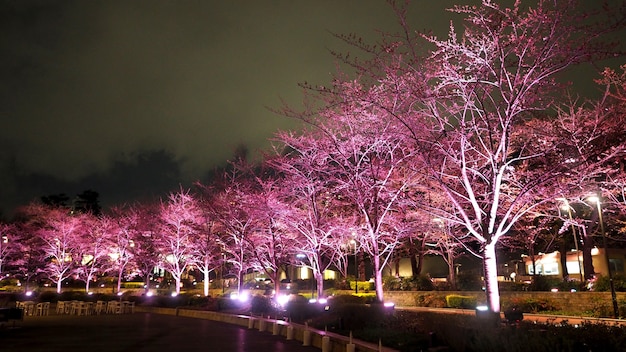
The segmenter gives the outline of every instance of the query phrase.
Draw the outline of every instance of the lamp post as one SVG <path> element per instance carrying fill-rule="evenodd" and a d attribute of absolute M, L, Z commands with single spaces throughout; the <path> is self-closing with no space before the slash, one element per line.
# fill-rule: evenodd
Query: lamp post
<path fill-rule="evenodd" d="M 580 258 L 578 243 L 577 235 L 575 229 L 574 223 L 573 222 L 573 218 L 572 214 L 571 207 L 566 199 L 560 199 L 564 202 L 560 209 L 567 210 L 575 243 L 575 247 L 580 278 L 581 285 L 583 282 L 583 275 L 581 263 Z"/>
<path fill-rule="evenodd" d="M 354 244 L 354 253 L 355 273 L 355 294 L 358 294 L 358 271 L 357 252 L 357 244 L 355 240 L 353 239 L 349 241 L 353 246 Z"/>
<path fill-rule="evenodd" d="M 607 265 L 608 274 L 611 293 L 614 318 L 618 319 L 619 315 L 618 305 L 614 285 L 612 272 L 609 258 L 608 249 L 603 221 L 601 205 L 600 198 L 599 196 L 592 196 L 588 198 L 588 200 L 596 203 L 599 218 L 599 222 L 605 253 L 605 257 Z"/>

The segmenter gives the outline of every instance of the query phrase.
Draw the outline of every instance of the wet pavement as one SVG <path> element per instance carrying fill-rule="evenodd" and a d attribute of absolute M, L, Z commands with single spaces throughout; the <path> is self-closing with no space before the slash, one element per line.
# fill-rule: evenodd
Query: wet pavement
<path fill-rule="evenodd" d="M 57 315 L 43 316 L 29 316 L 18 322 L 12 328 L 12 323 L 0 329 L 0 352 L 66 352 L 70 351 L 107 352 L 148 352 L 157 351 L 192 352 L 196 351 L 241 352 L 287 351 L 292 352 L 320 352 L 318 348 L 303 345 L 299 341 L 287 340 L 282 336 L 275 336 L 268 332 L 262 332 L 244 327 L 207 320 L 149 313 L 136 313 L 128 315 L 102 315 L 80 316 Z"/>

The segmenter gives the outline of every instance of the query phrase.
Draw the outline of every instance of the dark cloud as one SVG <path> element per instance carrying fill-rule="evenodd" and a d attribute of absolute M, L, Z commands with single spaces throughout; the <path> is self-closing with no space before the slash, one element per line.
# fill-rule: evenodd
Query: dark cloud
<path fill-rule="evenodd" d="M 79 192 L 81 187 L 98 191 L 105 198 L 117 201 L 134 197 L 136 190 L 153 189 L 159 191 L 179 182 L 187 183 L 198 179 L 230 157 L 237 146 L 243 144 L 253 152 L 269 147 L 269 140 L 278 128 L 296 128 L 295 122 L 271 113 L 265 106 L 279 106 L 280 97 L 294 103 L 300 100 L 299 81 L 327 83 L 336 65 L 327 49 L 344 50 L 343 44 L 329 33 L 360 33 L 367 37 L 377 35 L 376 29 L 393 30 L 396 21 L 393 12 L 384 0 L 319 0 L 313 1 L 269 0 L 265 1 L 159 0 L 102 0 L 90 1 L 0 0 L 0 122 L 0 199 L 0 208 L 7 208 L 38 195 Z M 434 28 L 444 35 L 450 16 L 443 10 L 458 1 L 414 1 L 411 17 L 417 28 Z"/>

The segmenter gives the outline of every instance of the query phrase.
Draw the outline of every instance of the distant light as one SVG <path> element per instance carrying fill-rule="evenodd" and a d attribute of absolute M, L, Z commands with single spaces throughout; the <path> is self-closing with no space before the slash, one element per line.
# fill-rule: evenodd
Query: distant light
<path fill-rule="evenodd" d="M 484 305 L 480 305 L 482 306 L 477 306 L 476 309 L 478 311 L 488 311 L 488 306 Z"/>
<path fill-rule="evenodd" d="M 320 298 L 317 302 L 320 304 L 327 304 L 328 300 L 325 298 Z"/>
<path fill-rule="evenodd" d="M 33 292 L 31 291 L 26 291 L 25 294 L 27 296 L 32 296 Z"/>
<path fill-rule="evenodd" d="M 101 284 L 100 287 L 103 288 L 105 287 L 105 284 Z"/>
<path fill-rule="evenodd" d="M 88 295 L 93 295 L 94 294 L 91 290 L 89 293 L 88 291 Z"/>
<path fill-rule="evenodd" d="M 179 295 L 178 294 L 177 292 L 172 292 L 171 295 L 171 297 L 175 297 Z"/>
<path fill-rule="evenodd" d="M 395 306 L 395 303 L 391 302 L 384 302 L 384 306 L 390 308 Z"/>
<path fill-rule="evenodd" d="M 314 298 L 310 298 L 312 299 L 309 299 L 309 303 L 316 303 L 317 301 L 318 300 Z"/>
<path fill-rule="evenodd" d="M 146 294 L 147 297 L 152 297 L 153 295 L 154 294 L 150 291 L 149 290 Z"/>
<path fill-rule="evenodd" d="M 122 296 L 123 295 L 123 291 L 122 293 L 121 291 L 117 293 L 117 296 Z"/>
<path fill-rule="evenodd" d="M 555 293 L 559 291 L 558 288 L 553 288 L 552 287 L 551 292 Z"/>
<path fill-rule="evenodd" d="M 573 288 L 569 291 L 573 293 L 577 292 L 578 291 L 574 288 Z"/>

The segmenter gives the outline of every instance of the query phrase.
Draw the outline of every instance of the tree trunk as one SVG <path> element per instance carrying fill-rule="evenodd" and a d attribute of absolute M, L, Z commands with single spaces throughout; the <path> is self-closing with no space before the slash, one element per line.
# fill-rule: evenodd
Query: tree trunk
<path fill-rule="evenodd" d="M 412 277 L 415 278 L 419 276 L 418 266 L 417 257 L 417 251 L 412 248 L 410 251 L 410 255 L 411 271 Z"/>
<path fill-rule="evenodd" d="M 238 273 L 238 285 L 237 290 L 239 297 L 242 293 L 243 285 L 243 270 L 239 270 Z"/>
<path fill-rule="evenodd" d="M 498 283 L 497 278 L 497 260 L 495 250 L 495 243 L 489 243 L 484 246 L 483 260 L 485 283 L 487 303 L 490 311 L 496 313 L 500 313 L 500 300 Z"/>
<path fill-rule="evenodd" d="M 121 287 L 121 283 L 123 271 L 121 269 L 118 273 L 116 292 L 120 292 Z"/>
<path fill-rule="evenodd" d="M 317 286 L 317 295 L 318 299 L 324 297 L 324 285 L 323 274 L 319 272 L 318 271 L 315 275 L 316 282 Z"/>
<path fill-rule="evenodd" d="M 375 280 L 375 285 L 376 297 L 379 302 L 384 302 L 383 284 L 382 279 L 382 270 L 380 266 L 380 256 L 376 255 L 377 256 L 373 256 Z"/>
<path fill-rule="evenodd" d="M 60 280 L 57 280 L 57 293 L 61 294 L 59 293 L 61 293 L 62 285 L 62 279 L 58 279 Z"/>
<path fill-rule="evenodd" d="M 452 289 L 456 289 L 456 274 L 454 264 L 454 257 L 453 253 L 450 251 L 446 254 L 448 254 L 448 261 L 447 259 L 448 264 L 449 276 L 448 275 L 449 282 L 452 288 Z"/>
<path fill-rule="evenodd" d="M 204 274 L 204 281 L 203 279 L 204 293 L 205 297 L 209 296 L 209 272 L 205 267 Z"/>
<path fill-rule="evenodd" d="M 559 253 L 560 251 L 560 262 L 562 269 L 562 274 L 563 280 L 569 280 L 569 275 L 566 263 L 567 263 L 567 252 L 568 254 L 566 237 L 563 234 L 560 244 Z"/>
<path fill-rule="evenodd" d="M 277 271 L 271 276 L 274 286 L 274 292 L 277 297 L 280 291 L 280 275 L 278 271 Z"/>
<path fill-rule="evenodd" d="M 179 294 L 180 292 L 180 288 L 181 278 L 180 276 L 176 276 L 175 279 L 175 283 L 176 287 L 175 290 L 176 294 Z"/>

